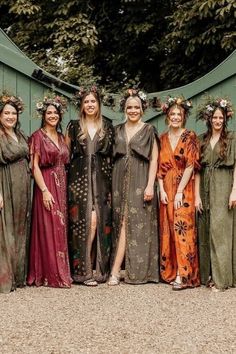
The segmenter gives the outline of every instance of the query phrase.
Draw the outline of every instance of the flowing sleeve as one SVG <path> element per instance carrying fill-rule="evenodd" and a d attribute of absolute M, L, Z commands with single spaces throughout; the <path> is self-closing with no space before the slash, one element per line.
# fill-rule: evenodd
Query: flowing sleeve
<path fill-rule="evenodd" d="M 38 154 L 40 158 L 41 154 L 41 141 L 39 133 L 39 131 L 35 131 L 37 132 L 33 133 L 29 139 L 29 144 L 30 156 L 35 156 L 33 155 Z"/>
<path fill-rule="evenodd" d="M 74 142 L 76 139 L 76 134 L 78 134 L 78 129 L 79 121 L 77 120 L 71 120 L 68 124 L 66 130 L 70 139 Z"/>
<path fill-rule="evenodd" d="M 186 157 L 186 168 L 190 166 L 192 166 L 194 167 L 194 171 L 197 172 L 200 170 L 200 143 L 195 133 L 191 131 L 188 138 L 187 142 Z"/>
<path fill-rule="evenodd" d="M 133 140 L 130 142 L 130 146 L 133 152 L 134 153 L 138 155 L 145 160 L 149 161 L 151 157 L 152 153 L 153 146 L 155 139 L 159 147 L 159 141 L 157 131 L 155 127 L 149 124 L 147 124 L 147 126 L 137 134 L 137 139 Z"/>
<path fill-rule="evenodd" d="M 3 149 L 4 139 L 4 135 L 2 131 L 0 129 L 0 167 L 3 163 L 4 165 L 8 162 L 6 162 L 4 157 L 3 154 Z"/>
<path fill-rule="evenodd" d="M 105 155 L 111 158 L 112 157 L 112 153 L 114 142 L 114 128 L 112 124 L 112 123 L 107 120 L 104 119 L 104 132 L 105 130 L 104 140 L 102 144 L 101 145 L 101 149 L 99 149 L 99 153 L 100 153 L 103 155 Z"/>
<path fill-rule="evenodd" d="M 171 162 L 171 158 L 167 149 L 167 142 L 166 137 L 167 137 L 166 133 L 163 133 L 160 137 L 159 150 L 158 167 L 157 174 L 157 178 L 160 179 L 164 179 L 166 174 L 169 170 L 173 168 L 173 166 Z"/>

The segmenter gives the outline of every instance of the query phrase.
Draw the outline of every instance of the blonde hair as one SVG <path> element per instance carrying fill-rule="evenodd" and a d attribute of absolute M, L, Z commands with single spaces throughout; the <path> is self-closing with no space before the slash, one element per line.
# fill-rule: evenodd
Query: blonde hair
<path fill-rule="evenodd" d="M 137 96 L 129 96 L 126 100 L 124 109 L 126 121 L 127 119 L 127 113 L 126 113 L 128 105 L 131 99 L 132 101 L 132 99 L 137 100 L 135 101 L 139 104 L 140 110 L 140 116 L 142 117 L 144 113 L 142 106 L 142 102 L 140 98 Z"/>
<path fill-rule="evenodd" d="M 81 102 L 80 109 L 79 121 L 81 129 L 81 133 L 79 134 L 79 138 L 80 140 L 84 140 L 88 135 L 88 132 L 86 120 L 86 115 L 84 111 L 84 102 L 87 96 L 91 94 L 93 95 L 98 104 L 98 110 L 95 117 L 95 124 L 97 128 L 97 131 L 101 139 L 104 135 L 103 122 L 101 111 L 101 103 L 100 96 L 95 92 L 86 92 L 86 93 L 82 98 Z"/>

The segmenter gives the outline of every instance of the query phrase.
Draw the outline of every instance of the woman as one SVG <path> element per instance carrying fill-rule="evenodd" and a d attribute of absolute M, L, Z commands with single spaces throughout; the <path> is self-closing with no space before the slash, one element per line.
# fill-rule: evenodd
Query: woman
<path fill-rule="evenodd" d="M 159 281 L 158 262 L 157 196 L 155 183 L 157 167 L 158 151 L 158 139 L 156 130 L 153 126 L 142 121 L 142 117 L 146 104 L 146 97 L 142 91 L 130 89 L 121 102 L 126 118 L 126 122 L 115 127 L 114 164 L 112 179 L 113 224 L 113 262 L 111 274 L 108 285 L 118 285 L 120 282 L 120 270 L 125 257 L 125 282 L 132 284 L 139 284 Z"/>
<path fill-rule="evenodd" d="M 211 287 L 214 290 L 219 291 L 236 285 L 236 234 L 234 226 L 235 214 L 233 209 L 236 205 L 236 142 L 235 133 L 227 131 L 227 123 L 233 114 L 231 103 L 225 99 L 217 99 L 209 97 L 203 105 L 199 108 L 198 115 L 198 119 L 205 120 L 207 127 L 207 131 L 200 136 L 201 150 L 201 162 L 202 168 L 196 179 L 196 207 L 198 211 L 198 228 L 200 263 L 200 269 L 201 283 Z"/>
<path fill-rule="evenodd" d="M 0 292 L 7 293 L 19 287 L 25 286 L 26 282 L 26 263 L 29 225 L 30 203 L 30 176 L 28 164 L 28 159 L 29 155 L 27 141 L 26 137 L 19 128 L 19 115 L 23 110 L 23 103 L 20 97 L 12 96 L 5 92 L 0 97 L 0 247 L 1 251 L 0 260 Z"/>
<path fill-rule="evenodd" d="M 190 287 L 194 287 L 199 285 L 199 271 L 198 264 L 197 243 L 195 225 L 194 190 L 194 171 L 198 166 L 199 151 L 197 139 L 195 133 L 184 128 L 188 112 L 191 107 L 191 102 L 186 100 L 182 97 L 168 97 L 165 103 L 162 107 L 163 111 L 166 115 L 166 121 L 168 125 L 168 131 L 160 137 L 161 145 L 158 175 L 161 202 L 160 207 L 160 250 L 161 254 L 160 265 L 161 276 L 164 281 L 171 284 L 173 290 L 180 290 Z"/>
<path fill-rule="evenodd" d="M 70 254 L 72 277 L 74 282 L 83 284 L 89 286 L 96 286 L 100 282 L 106 281 L 109 269 L 111 234 L 111 208 L 110 204 L 111 192 L 112 144 L 113 146 L 113 128 L 111 124 L 108 120 L 102 118 L 100 95 L 95 85 L 90 88 L 81 88 L 74 98 L 75 102 L 80 111 L 79 119 L 70 121 L 67 129 L 66 140 L 71 152 L 71 160 L 69 168 L 68 185 L 69 211 L 69 240 Z M 96 270 L 95 275 L 93 271 L 94 267 Z"/>
<path fill-rule="evenodd" d="M 66 102 L 62 97 L 51 94 L 37 104 L 37 111 L 42 118 L 41 128 L 31 135 L 30 142 L 30 149 L 32 168 L 32 173 L 35 180 L 34 187 L 32 219 L 29 271 L 27 281 L 29 285 L 69 288 L 71 285 L 71 281 L 67 245 L 67 216 L 66 193 L 66 177 L 65 166 L 69 161 L 69 151 L 64 141 L 64 137 L 60 132 L 60 124 L 62 119 L 62 115 L 66 108 Z"/>

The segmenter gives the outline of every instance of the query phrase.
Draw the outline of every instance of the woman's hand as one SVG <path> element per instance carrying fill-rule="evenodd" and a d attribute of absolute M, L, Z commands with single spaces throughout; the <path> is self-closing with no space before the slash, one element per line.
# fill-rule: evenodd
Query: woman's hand
<path fill-rule="evenodd" d="M 200 195 L 196 195 L 195 200 L 195 209 L 201 214 L 203 211 L 203 207 Z"/>
<path fill-rule="evenodd" d="M 229 199 L 229 209 L 234 208 L 236 205 L 236 189 L 232 189 Z"/>
<path fill-rule="evenodd" d="M 51 211 L 53 209 L 53 205 L 55 202 L 55 201 L 51 193 L 47 190 L 41 193 L 43 193 L 43 199 L 44 207 L 49 211 Z"/>
<path fill-rule="evenodd" d="M 0 211 L 3 207 L 3 198 L 1 194 L 0 195 Z"/>
<path fill-rule="evenodd" d="M 177 192 L 175 196 L 174 203 L 174 209 L 176 210 L 181 207 L 183 206 L 183 192 Z"/>
<path fill-rule="evenodd" d="M 164 189 L 160 191 L 160 198 L 162 203 L 164 204 L 168 204 L 169 201 L 168 198 L 167 194 L 164 190 Z"/>
<path fill-rule="evenodd" d="M 154 188 L 149 186 L 148 185 L 144 191 L 144 200 L 145 202 L 150 201 L 153 199 L 154 195 Z"/>

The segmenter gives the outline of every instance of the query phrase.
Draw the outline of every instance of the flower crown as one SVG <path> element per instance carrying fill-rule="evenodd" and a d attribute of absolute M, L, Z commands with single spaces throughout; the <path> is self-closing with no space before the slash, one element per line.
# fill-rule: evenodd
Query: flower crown
<path fill-rule="evenodd" d="M 99 90 L 95 84 L 91 85 L 93 86 L 84 87 L 86 86 L 79 87 L 79 89 L 72 98 L 72 101 L 78 110 L 80 108 L 83 97 L 89 94 L 90 93 L 94 93 L 99 97 L 101 97 L 101 94 Z"/>
<path fill-rule="evenodd" d="M 168 96 L 166 99 L 166 100 L 161 106 L 161 110 L 162 108 L 163 113 L 167 114 L 168 110 L 174 105 L 176 105 L 182 107 L 185 111 L 187 114 L 192 107 L 192 103 L 191 101 L 184 98 L 183 96 L 175 97 Z"/>
<path fill-rule="evenodd" d="M 62 96 L 60 96 L 53 92 L 48 92 L 44 97 L 44 99 L 36 103 L 36 110 L 39 116 L 40 115 L 41 116 L 46 110 L 49 105 L 51 105 L 55 106 L 62 115 L 64 114 L 67 109 L 67 100 Z"/>
<path fill-rule="evenodd" d="M 5 105 L 8 104 L 12 105 L 15 107 L 16 107 L 18 113 L 20 114 L 22 113 L 24 109 L 24 105 L 23 101 L 20 96 L 15 96 L 4 90 L 1 96 L 0 97 L 0 110 L 2 110 Z"/>
<path fill-rule="evenodd" d="M 234 111 L 233 113 L 233 108 L 232 104 L 228 99 L 224 98 L 215 98 L 211 96 L 206 96 L 205 98 L 205 102 L 201 105 L 199 107 L 197 111 L 197 115 L 196 119 L 198 120 L 202 120 L 209 121 L 212 117 L 214 112 L 217 108 L 221 109 L 225 113 L 226 119 L 227 120 L 231 118 L 232 118 Z"/>
<path fill-rule="evenodd" d="M 147 95 L 141 90 L 137 88 L 129 88 L 124 92 L 123 96 L 120 100 L 120 110 L 123 111 L 125 110 L 125 105 L 126 101 L 129 97 L 133 97 L 137 96 L 140 98 L 142 106 L 143 112 L 148 106 Z"/>

